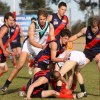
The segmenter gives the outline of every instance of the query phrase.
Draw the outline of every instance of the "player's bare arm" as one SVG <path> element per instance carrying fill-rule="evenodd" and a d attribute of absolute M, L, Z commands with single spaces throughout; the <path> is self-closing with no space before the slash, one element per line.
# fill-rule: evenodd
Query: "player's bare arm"
<path fill-rule="evenodd" d="M 43 48 L 43 46 L 42 45 L 37 43 L 37 42 L 34 41 L 34 37 L 35 25 L 33 22 L 29 27 L 28 32 L 30 44 L 34 46 L 39 48 Z"/>
<path fill-rule="evenodd" d="M 47 20 L 49 23 L 52 19 L 52 15 L 48 15 Z"/>
<path fill-rule="evenodd" d="M 51 60 L 55 62 L 64 62 L 65 60 L 65 58 L 58 58 L 56 57 L 57 49 L 57 43 L 56 42 L 52 42 L 50 43 L 51 53 Z"/>
<path fill-rule="evenodd" d="M 69 41 L 74 41 L 85 34 L 87 29 L 86 27 L 84 28 L 82 28 L 81 31 L 69 38 Z"/>
<path fill-rule="evenodd" d="M 54 29 L 53 25 L 50 23 L 50 33 L 49 34 L 51 42 L 53 40 L 55 40 Z"/>

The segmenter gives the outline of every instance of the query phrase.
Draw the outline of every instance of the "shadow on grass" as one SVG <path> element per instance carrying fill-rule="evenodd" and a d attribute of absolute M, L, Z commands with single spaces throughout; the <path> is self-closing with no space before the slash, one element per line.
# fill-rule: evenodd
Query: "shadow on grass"
<path fill-rule="evenodd" d="M 30 79 L 30 77 L 20 76 L 15 77 L 17 78 L 26 79 Z"/>
<path fill-rule="evenodd" d="M 0 95 L 2 95 L 11 94 L 19 91 L 21 89 L 19 88 L 15 89 L 11 89 L 6 92 L 2 92 L 2 94 L 0 91 Z"/>

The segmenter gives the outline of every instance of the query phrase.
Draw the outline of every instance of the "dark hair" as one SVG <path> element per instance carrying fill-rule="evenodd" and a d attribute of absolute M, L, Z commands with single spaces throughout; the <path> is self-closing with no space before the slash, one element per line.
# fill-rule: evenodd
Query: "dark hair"
<path fill-rule="evenodd" d="M 33 16 L 31 19 L 32 22 L 32 20 L 36 20 L 35 16 L 34 18 Z"/>
<path fill-rule="evenodd" d="M 63 29 L 62 31 L 61 29 L 60 36 L 62 37 L 66 36 L 71 37 L 71 31 L 68 29 Z"/>
<path fill-rule="evenodd" d="M 92 17 L 89 21 L 91 22 L 89 22 L 91 27 L 99 26 L 97 27 L 100 28 L 100 18 L 97 16 Z"/>
<path fill-rule="evenodd" d="M 13 13 L 9 12 L 5 14 L 4 19 L 4 23 L 6 19 L 7 21 L 11 15 L 12 18 L 14 18 L 14 17 Z"/>
<path fill-rule="evenodd" d="M 51 78 L 53 78 L 56 82 L 61 76 L 61 74 L 57 71 L 51 71 L 51 75 L 50 73 Z"/>
<path fill-rule="evenodd" d="M 59 9 L 62 5 L 63 6 L 67 7 L 67 4 L 64 2 L 60 2 L 58 6 Z"/>
<path fill-rule="evenodd" d="M 45 17 L 49 16 L 48 15 L 48 14 L 45 8 L 40 8 L 38 11 L 37 16 L 40 17 L 38 16 L 43 15 Z"/>

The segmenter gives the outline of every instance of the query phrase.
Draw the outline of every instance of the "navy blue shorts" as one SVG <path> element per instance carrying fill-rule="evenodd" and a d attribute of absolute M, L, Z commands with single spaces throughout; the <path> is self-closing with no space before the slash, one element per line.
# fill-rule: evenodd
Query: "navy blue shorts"
<path fill-rule="evenodd" d="M 99 52 L 94 52 L 87 49 L 86 49 L 83 51 L 87 59 L 88 58 L 91 62 L 93 60 L 98 53 Z"/>
<path fill-rule="evenodd" d="M 16 47 L 21 47 L 21 43 L 19 42 L 15 43 L 11 42 L 13 43 L 10 43 L 11 49 L 18 48 Z"/>
<path fill-rule="evenodd" d="M 6 62 L 6 58 L 3 53 L 1 54 L 0 55 L 0 63 L 2 63 Z"/>
<path fill-rule="evenodd" d="M 46 84 L 48 83 L 44 84 L 38 87 L 34 88 L 34 89 L 31 95 L 31 98 L 42 98 L 42 91 L 44 90 L 48 90 L 48 84 Z M 28 82 L 26 88 L 26 92 L 27 94 L 28 89 L 31 84 L 39 78 L 35 79 L 32 83 L 31 81 L 31 78 Z"/>

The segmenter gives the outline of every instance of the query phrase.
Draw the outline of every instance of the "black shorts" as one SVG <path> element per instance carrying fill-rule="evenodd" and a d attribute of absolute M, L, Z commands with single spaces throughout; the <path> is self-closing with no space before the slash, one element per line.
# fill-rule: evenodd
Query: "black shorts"
<path fill-rule="evenodd" d="M 0 63 L 2 63 L 6 62 L 6 58 L 3 53 L 1 54 L 0 55 Z"/>
<path fill-rule="evenodd" d="M 83 51 L 87 59 L 88 58 L 91 62 L 93 60 L 98 53 L 99 52 L 94 52 L 87 49 L 86 49 Z"/>
<path fill-rule="evenodd" d="M 50 65 L 44 62 L 36 62 L 35 60 L 34 67 L 37 68 L 41 68 L 41 70 L 47 70 L 48 69 L 48 65 Z"/>
<path fill-rule="evenodd" d="M 42 91 L 44 90 L 48 90 L 48 86 L 46 82 L 46 86 L 42 86 L 44 85 L 38 87 L 34 89 L 31 95 L 31 98 L 42 98 Z M 31 84 L 31 79 L 30 79 L 27 84 L 26 89 L 26 94 L 27 92 L 29 87 L 32 83 Z"/>
<path fill-rule="evenodd" d="M 21 47 L 21 43 L 19 42 L 15 43 L 11 42 L 13 43 L 10 43 L 11 49 L 19 47 Z"/>

